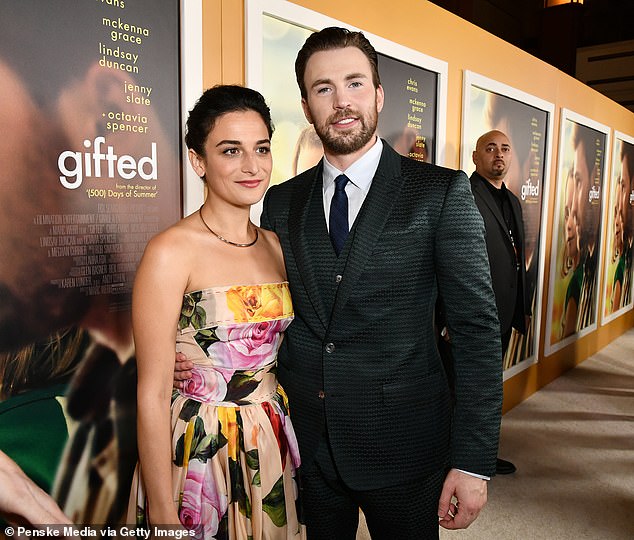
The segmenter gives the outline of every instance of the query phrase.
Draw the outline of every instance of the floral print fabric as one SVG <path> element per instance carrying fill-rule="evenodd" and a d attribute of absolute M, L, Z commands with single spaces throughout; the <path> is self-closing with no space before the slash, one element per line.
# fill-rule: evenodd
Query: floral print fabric
<path fill-rule="evenodd" d="M 198 538 L 235 540 L 304 538 L 305 532 L 300 520 L 296 471 L 300 463 L 298 446 L 289 416 L 287 398 L 276 378 L 276 357 L 285 329 L 294 317 L 287 282 L 261 285 L 217 287 L 185 294 L 176 339 L 176 349 L 185 353 L 195 366 L 191 378 L 180 391 L 175 391 L 172 400 L 172 432 L 174 501 L 183 526 L 195 530 Z M 130 511 L 135 513 L 136 525 L 145 525 L 145 503 L 141 475 L 136 474 Z"/>

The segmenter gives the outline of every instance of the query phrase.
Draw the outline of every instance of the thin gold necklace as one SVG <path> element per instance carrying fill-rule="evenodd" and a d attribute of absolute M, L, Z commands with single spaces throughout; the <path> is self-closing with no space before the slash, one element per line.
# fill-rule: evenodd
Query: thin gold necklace
<path fill-rule="evenodd" d="M 255 229 L 255 238 L 252 242 L 246 243 L 239 243 L 233 242 L 225 238 L 214 231 L 210 227 L 206 222 L 202 214 L 202 206 L 197 210 L 201 220 L 205 227 L 217 238 L 221 241 L 235 247 L 245 248 L 253 246 L 257 242 L 259 235 L 257 227 Z"/>

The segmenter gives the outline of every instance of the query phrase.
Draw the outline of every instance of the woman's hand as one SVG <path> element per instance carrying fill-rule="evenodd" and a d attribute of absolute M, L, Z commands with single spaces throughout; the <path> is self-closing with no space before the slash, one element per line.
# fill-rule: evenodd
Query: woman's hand
<path fill-rule="evenodd" d="M 19 466 L 4 453 L 0 451 L 0 513 L 10 522 L 20 522 L 24 520 L 33 525 L 45 524 L 52 525 L 65 525 L 72 524 L 69 518 L 65 516 L 53 499 L 44 491 L 40 488 L 21 470 Z"/>

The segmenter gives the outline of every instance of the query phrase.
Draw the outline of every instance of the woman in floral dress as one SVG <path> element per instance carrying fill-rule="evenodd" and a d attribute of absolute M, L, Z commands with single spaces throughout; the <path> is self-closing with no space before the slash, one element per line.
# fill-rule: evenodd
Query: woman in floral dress
<path fill-rule="evenodd" d="M 276 380 L 276 357 L 285 329 L 294 317 L 280 246 L 276 235 L 255 226 L 249 219 L 251 205 L 261 200 L 268 185 L 272 166 L 270 147 L 272 129 L 269 110 L 259 92 L 237 86 L 218 86 L 206 91 L 189 114 L 186 139 L 190 164 L 207 186 L 207 199 L 200 209 L 150 240 L 139 267 L 133 291 L 133 326 L 138 366 L 138 420 L 139 464 L 132 487 L 128 523 L 147 526 L 183 526 L 196 532 L 196 537 L 208 539 L 303 539 L 305 534 L 300 518 L 296 472 L 299 465 L 299 454 L 284 392 Z M 172 389 L 175 335 L 177 349 L 195 363 L 191 377 L 178 392 Z"/>

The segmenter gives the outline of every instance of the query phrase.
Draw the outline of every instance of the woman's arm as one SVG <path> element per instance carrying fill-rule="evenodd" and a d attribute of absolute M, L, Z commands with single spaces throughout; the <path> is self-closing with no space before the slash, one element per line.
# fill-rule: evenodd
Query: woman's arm
<path fill-rule="evenodd" d="M 149 520 L 156 525 L 178 524 L 179 520 L 173 499 L 173 487 L 171 483 L 171 432 L 170 409 L 176 330 L 184 292 L 187 285 L 187 265 L 176 241 L 180 235 L 171 230 L 153 239 L 148 245 L 138 269 L 134 285 L 132 307 L 133 328 L 138 368 L 137 429 L 140 465 L 148 500 Z"/>

